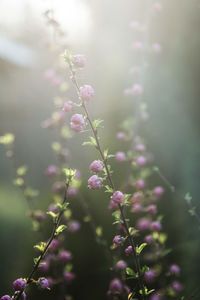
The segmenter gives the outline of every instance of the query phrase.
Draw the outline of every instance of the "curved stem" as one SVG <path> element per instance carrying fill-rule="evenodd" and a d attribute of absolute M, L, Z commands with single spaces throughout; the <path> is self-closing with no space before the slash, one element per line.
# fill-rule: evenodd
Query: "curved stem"
<path fill-rule="evenodd" d="M 63 210 L 61 210 L 54 224 L 54 226 L 50 237 L 47 244 L 46 245 L 37 262 L 34 266 L 28 277 L 26 281 L 27 285 L 31 283 L 33 280 L 32 278 L 33 276 L 36 272 L 40 264 L 40 263 L 47 253 L 50 246 L 53 240 L 56 236 L 56 231 L 59 225 L 63 214 Z M 62 204 L 66 203 L 67 199 L 67 193 L 69 185 L 67 182 L 64 194 L 64 198 Z M 13 299 L 16 300 L 20 299 L 21 294 L 22 296 L 23 291 L 21 291 L 21 292 L 14 296 Z"/>
<path fill-rule="evenodd" d="M 129 231 L 129 226 L 126 220 L 121 204 L 117 204 L 120 211 L 123 222 L 128 238 L 133 250 L 133 254 L 135 261 L 138 277 L 139 285 L 142 292 L 142 299 L 145 299 L 145 290 L 144 286 L 143 277 L 140 265 L 139 259 L 137 254 L 136 249 L 135 243 Z M 108 167 L 107 161 L 101 148 L 98 137 L 97 132 L 94 127 L 90 118 L 88 111 L 84 102 L 82 101 L 81 105 L 85 113 L 90 126 L 94 136 L 96 143 L 96 147 L 99 153 L 104 165 L 109 183 L 112 189 L 116 190 L 115 189 L 114 183 L 112 179 L 111 174 Z M 80 88 L 76 79 L 74 70 L 73 69 L 71 64 L 69 62 L 69 67 L 71 74 L 72 78 L 72 82 L 73 82 L 76 88 L 79 97 Z"/>

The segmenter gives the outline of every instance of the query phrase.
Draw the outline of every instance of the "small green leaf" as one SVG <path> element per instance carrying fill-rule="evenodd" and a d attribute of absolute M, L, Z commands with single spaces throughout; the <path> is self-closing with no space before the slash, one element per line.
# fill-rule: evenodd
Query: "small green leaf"
<path fill-rule="evenodd" d="M 114 193 L 114 191 L 110 186 L 106 185 L 105 187 L 106 191 L 104 192 L 113 193 Z"/>
<path fill-rule="evenodd" d="M 104 128 L 101 126 L 99 126 L 103 123 L 103 120 L 97 119 L 96 121 L 95 119 L 92 123 L 95 130 L 97 130 L 99 127 Z"/>
<path fill-rule="evenodd" d="M 56 236 L 64 231 L 67 227 L 66 225 L 60 225 L 56 230 L 55 234 Z"/>
<path fill-rule="evenodd" d="M 76 174 L 76 170 L 68 168 L 63 168 L 63 173 L 65 174 L 66 178 L 66 184 L 70 184 L 73 179 L 75 174 Z"/>
<path fill-rule="evenodd" d="M 25 165 L 20 167 L 17 169 L 17 175 L 20 176 L 24 176 L 26 174 L 28 167 Z"/>
<path fill-rule="evenodd" d="M 34 246 L 34 248 L 40 250 L 38 251 L 43 252 L 46 246 L 46 243 L 45 242 L 41 242 L 40 244 Z"/>
<path fill-rule="evenodd" d="M 188 204 L 191 204 L 192 199 L 192 195 L 191 197 L 190 193 L 186 193 L 185 197 L 184 198 Z"/>
<path fill-rule="evenodd" d="M 98 226 L 96 229 L 96 233 L 98 237 L 101 237 L 103 233 L 103 230 L 101 226 Z"/>
<path fill-rule="evenodd" d="M 55 222 L 55 221 L 58 216 L 59 215 L 51 211 L 49 211 L 46 213 L 52 217 L 54 222 Z"/>
<path fill-rule="evenodd" d="M 147 245 L 147 243 L 142 243 L 141 245 L 136 247 L 136 253 L 139 255 L 142 251 Z"/>
<path fill-rule="evenodd" d="M 91 137 L 90 136 L 90 141 L 83 142 L 83 144 L 81 145 L 85 146 L 86 145 L 93 146 L 97 147 L 97 144 L 95 138 Z"/>

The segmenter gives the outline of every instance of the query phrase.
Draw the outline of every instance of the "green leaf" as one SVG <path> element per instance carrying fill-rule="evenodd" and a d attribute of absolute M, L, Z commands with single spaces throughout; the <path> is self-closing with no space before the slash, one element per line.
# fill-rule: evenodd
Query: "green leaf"
<path fill-rule="evenodd" d="M 56 204 L 56 205 L 61 211 L 65 211 L 68 207 L 69 206 L 69 202 L 67 202 L 63 204 L 59 203 Z"/>
<path fill-rule="evenodd" d="M 190 193 L 186 193 L 185 197 L 184 198 L 188 204 L 191 204 L 192 199 L 192 195 L 191 197 Z"/>
<path fill-rule="evenodd" d="M 99 127 L 104 128 L 101 126 L 99 126 L 103 123 L 103 120 L 97 119 L 96 121 L 95 119 L 92 123 L 95 130 L 97 130 Z"/>
<path fill-rule="evenodd" d="M 13 143 L 15 139 L 15 136 L 11 133 L 7 133 L 3 136 L 0 136 L 0 144 L 9 145 Z"/>
<path fill-rule="evenodd" d="M 128 267 L 126 269 L 126 274 L 130 277 L 127 279 L 138 278 L 138 274 L 132 269 Z"/>
<path fill-rule="evenodd" d="M 67 227 L 66 225 L 60 225 L 56 230 L 55 234 L 56 236 L 64 231 Z"/>
<path fill-rule="evenodd" d="M 28 167 L 25 165 L 20 167 L 17 169 L 17 175 L 20 176 L 24 176 L 26 174 Z"/>
<path fill-rule="evenodd" d="M 133 227 L 129 227 L 129 233 L 132 235 L 138 232 L 140 230 L 138 230 Z"/>
<path fill-rule="evenodd" d="M 47 214 L 51 216 L 54 222 L 55 222 L 55 221 L 58 216 L 59 215 L 51 211 L 48 211 Z"/>
<path fill-rule="evenodd" d="M 34 246 L 34 248 L 40 250 L 38 251 L 43 252 L 46 246 L 46 243 L 45 242 L 41 242 L 40 244 Z"/>
<path fill-rule="evenodd" d="M 96 229 L 96 233 L 98 237 L 101 237 L 103 233 L 103 230 L 101 226 L 98 226 Z"/>
<path fill-rule="evenodd" d="M 114 190 L 108 185 L 105 186 L 106 191 L 104 192 L 113 193 L 114 193 Z"/>
<path fill-rule="evenodd" d="M 91 137 L 90 136 L 90 141 L 83 142 L 83 144 L 81 145 L 85 146 L 86 145 L 93 146 L 97 147 L 97 144 L 95 138 Z"/>
<path fill-rule="evenodd" d="M 64 59 L 64 61 L 70 64 L 72 63 L 73 56 L 72 55 L 70 51 L 69 50 L 65 50 L 63 54 L 61 55 Z"/>
<path fill-rule="evenodd" d="M 68 168 L 63 168 L 63 173 L 65 174 L 66 178 L 66 184 L 70 184 L 73 179 L 75 174 L 76 174 L 76 170 Z"/>
<path fill-rule="evenodd" d="M 147 245 L 147 243 L 142 243 L 141 245 L 136 247 L 136 253 L 139 255 L 142 251 Z"/>
<path fill-rule="evenodd" d="M 36 265 L 40 259 L 40 255 L 39 257 L 33 259 L 34 263 L 34 265 Z"/>

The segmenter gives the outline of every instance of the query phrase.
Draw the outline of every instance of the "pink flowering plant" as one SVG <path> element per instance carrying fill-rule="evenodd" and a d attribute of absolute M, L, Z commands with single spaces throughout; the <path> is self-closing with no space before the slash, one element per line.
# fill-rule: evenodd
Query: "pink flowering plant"
<path fill-rule="evenodd" d="M 58 288 L 62 289 L 61 298 L 54 299 L 74 299 L 70 287 L 78 278 L 78 268 L 74 271 L 73 260 L 75 256 L 72 248 L 68 249 L 65 242 L 71 234 L 76 239 L 75 233 L 83 228 L 85 223 L 89 224 L 96 245 L 103 254 L 106 267 L 107 281 L 106 286 L 105 299 L 118 300 L 133 300 L 148 299 L 152 300 L 167 299 L 184 299 L 184 287 L 180 280 L 181 268 L 173 261 L 169 264 L 168 256 L 172 250 L 167 247 L 167 236 L 163 222 L 164 216 L 159 211 L 159 204 L 168 187 L 174 193 L 173 187 L 154 164 L 153 157 L 140 130 L 141 124 L 146 126 L 149 116 L 146 104 L 144 100 L 145 86 L 146 59 L 148 55 L 161 55 L 162 47 L 159 42 L 150 43 L 146 37 L 147 31 L 150 21 L 142 26 L 139 21 L 133 20 L 130 25 L 132 31 L 144 34 L 143 39 L 132 41 L 131 50 L 141 56 L 141 65 L 131 69 L 131 73 L 137 74 L 133 84 L 124 90 L 124 96 L 135 99 L 135 114 L 122 122 L 116 130 L 116 139 L 119 146 L 112 154 L 109 150 L 110 145 L 103 146 L 104 130 L 104 123 L 98 115 L 93 119 L 90 112 L 90 103 L 96 101 L 96 92 L 90 83 L 79 82 L 79 74 L 87 64 L 86 56 L 79 54 L 73 55 L 68 49 L 62 54 L 65 75 L 57 68 L 51 68 L 45 71 L 44 78 L 55 89 L 57 96 L 53 98 L 56 109 L 49 118 L 42 122 L 43 129 L 56 131 L 58 141 L 54 141 L 51 146 L 56 159 L 56 163 L 50 163 L 44 171 L 50 182 L 52 194 L 48 207 L 45 211 L 37 207 L 35 199 L 40 197 L 39 191 L 29 186 L 26 178 L 28 166 L 18 164 L 15 152 L 15 138 L 13 134 L 8 133 L 0 137 L 0 143 L 5 146 L 7 156 L 12 162 L 15 173 L 14 184 L 22 190 L 24 197 L 28 204 L 28 216 L 31 218 L 34 230 L 41 234 L 42 239 L 34 245 L 35 254 L 33 266 L 29 274 L 14 280 L 12 284 L 13 288 L 12 294 L 2 296 L 0 300 L 10 300 L 31 299 L 32 291 L 34 287 L 50 293 Z M 94 149 L 95 159 L 91 159 L 87 171 L 87 184 L 81 176 L 82 171 L 71 168 L 70 154 L 68 147 L 72 138 L 79 140 L 80 134 L 84 134 L 84 141 L 80 150 L 83 158 L 87 147 Z M 107 238 L 103 217 L 100 224 L 90 206 L 86 194 L 81 192 L 84 185 L 88 188 L 87 193 L 93 197 L 99 193 L 105 199 L 109 213 L 112 217 L 108 227 L 112 229 L 112 236 Z M 51 26 L 61 41 L 64 35 L 58 23 L 54 18 L 51 11 L 47 11 L 44 15 L 49 26 Z M 163 10 L 162 3 L 154 1 L 150 8 L 150 19 Z M 81 221 L 73 217 L 74 212 L 71 205 L 75 198 L 83 214 Z M 191 197 L 188 193 L 185 198 L 189 206 L 191 214 L 199 219 L 198 215 L 191 202 Z M 71 86 L 76 92 L 74 97 L 68 97 L 68 83 L 64 81 L 67 73 Z M 127 176 L 120 176 L 120 168 L 125 168 Z M 51 234 L 47 236 L 43 226 L 50 228 Z M 58 53 L 64 50 L 61 42 Z M 151 184 L 156 176 L 157 184 Z M 61 57 L 56 53 L 56 61 Z M 120 183 L 116 179 L 116 173 L 120 179 Z M 94 270 L 95 275 L 99 270 Z"/>

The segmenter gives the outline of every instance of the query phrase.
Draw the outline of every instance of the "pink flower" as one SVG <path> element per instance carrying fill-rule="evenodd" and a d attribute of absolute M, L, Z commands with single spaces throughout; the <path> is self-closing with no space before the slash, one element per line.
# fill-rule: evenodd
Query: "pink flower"
<path fill-rule="evenodd" d="M 136 186 L 137 188 L 141 190 L 142 189 L 144 189 L 145 185 L 145 181 L 141 179 L 139 179 L 138 181 L 137 179 Z"/>
<path fill-rule="evenodd" d="M 123 202 L 124 200 L 124 194 L 123 193 L 119 191 L 115 191 L 112 196 L 112 200 L 117 203 L 119 204 Z"/>
<path fill-rule="evenodd" d="M 63 106 L 63 110 L 66 112 L 72 112 L 72 102 L 70 101 L 66 101 L 68 102 L 65 102 Z"/>
<path fill-rule="evenodd" d="M 60 260 L 63 262 L 67 262 L 71 260 L 72 259 L 72 255 L 71 252 L 67 251 L 61 251 L 58 256 L 59 257 L 59 261 Z"/>
<path fill-rule="evenodd" d="M 94 96 L 94 89 L 89 85 L 84 85 L 84 86 L 80 88 L 80 97 L 83 101 L 87 101 L 91 100 Z"/>
<path fill-rule="evenodd" d="M 117 139 L 121 140 L 125 140 L 126 138 L 126 134 L 123 132 L 118 132 L 117 135 Z"/>
<path fill-rule="evenodd" d="M 151 223 L 151 230 L 154 231 L 160 231 L 162 228 L 162 226 L 160 222 L 156 221 L 155 221 Z"/>
<path fill-rule="evenodd" d="M 180 292 L 182 290 L 182 286 L 180 282 L 179 281 L 175 281 L 172 283 L 172 287 L 175 292 Z"/>
<path fill-rule="evenodd" d="M 118 152 L 115 154 L 115 158 L 118 162 L 122 162 L 126 160 L 126 156 L 124 152 Z"/>
<path fill-rule="evenodd" d="M 92 172 L 97 173 L 101 172 L 103 169 L 103 163 L 100 161 L 96 160 L 91 163 L 89 168 Z"/>
<path fill-rule="evenodd" d="M 77 195 L 78 191 L 79 190 L 75 187 L 69 187 L 67 193 L 69 196 L 73 196 Z"/>
<path fill-rule="evenodd" d="M 79 68 L 83 68 L 85 66 L 86 62 L 86 60 L 84 56 L 79 54 L 78 55 L 74 55 L 72 59 L 73 64 L 77 67 Z"/>
<path fill-rule="evenodd" d="M 132 246 L 128 246 L 125 250 L 126 255 L 130 255 L 131 254 L 133 250 Z"/>
<path fill-rule="evenodd" d="M 146 151 L 146 149 L 145 145 L 141 144 L 137 144 L 135 148 L 137 151 L 142 151 L 140 152 Z"/>
<path fill-rule="evenodd" d="M 132 208 L 132 212 L 137 213 L 141 212 L 142 208 L 140 204 L 139 203 L 135 203 Z"/>
<path fill-rule="evenodd" d="M 171 274 L 178 275 L 180 272 L 180 267 L 178 265 L 174 264 L 170 266 L 169 270 Z"/>
<path fill-rule="evenodd" d="M 125 261 L 121 260 L 117 262 L 116 267 L 116 268 L 121 270 L 126 268 L 127 267 L 127 263 Z"/>
<path fill-rule="evenodd" d="M 159 54 L 161 51 L 161 45 L 158 43 L 154 43 L 152 46 L 153 53 L 154 52 Z"/>
<path fill-rule="evenodd" d="M 88 185 L 90 189 L 97 190 L 102 188 L 102 182 L 101 178 L 100 178 L 96 175 L 91 176 L 88 180 Z"/>
<path fill-rule="evenodd" d="M 153 242 L 153 238 L 152 235 L 149 235 L 145 236 L 144 240 L 147 244 L 151 244 Z"/>
<path fill-rule="evenodd" d="M 83 115 L 79 114 L 74 114 L 71 118 L 71 120 L 70 125 L 73 130 L 77 132 L 79 132 L 83 130 L 84 130 L 85 124 L 84 118 Z"/>
<path fill-rule="evenodd" d="M 157 208 L 156 205 L 152 205 L 154 204 L 150 205 L 146 208 L 146 210 L 147 212 L 153 214 L 157 212 Z"/>
<path fill-rule="evenodd" d="M 75 277 L 75 274 L 71 272 L 65 272 L 64 275 L 65 280 L 70 283 Z"/>
<path fill-rule="evenodd" d="M 139 156 L 138 158 L 137 156 L 136 163 L 138 166 L 144 166 L 147 162 L 147 158 L 143 156 Z"/>
<path fill-rule="evenodd" d="M 120 235 L 116 235 L 113 239 L 113 243 L 117 245 L 121 245 L 122 241 L 122 239 Z"/>
<path fill-rule="evenodd" d="M 137 41 L 133 43 L 132 46 L 133 50 L 141 50 L 143 46 L 141 42 L 139 41 Z"/>
<path fill-rule="evenodd" d="M 47 168 L 46 173 L 46 175 L 50 177 L 52 177 L 56 175 L 57 173 L 57 167 L 53 165 L 51 165 Z"/>
<path fill-rule="evenodd" d="M 139 84 L 134 84 L 132 88 L 133 94 L 137 96 L 140 96 L 143 92 L 143 87 Z"/>
<path fill-rule="evenodd" d="M 108 209 L 112 211 L 119 209 L 118 208 L 118 206 L 116 202 L 111 199 L 109 203 Z"/>
<path fill-rule="evenodd" d="M 72 233 L 77 232 L 80 228 L 80 223 L 77 221 L 73 221 L 69 223 L 68 226 L 68 230 Z"/>
<path fill-rule="evenodd" d="M 161 3 L 157 1 L 157 3 L 156 1 L 153 5 L 154 10 L 158 12 L 162 11 L 163 7 Z"/>
<path fill-rule="evenodd" d="M 140 231 L 144 231 L 149 229 L 151 224 L 149 220 L 150 219 L 144 218 L 142 218 L 138 220 L 137 223 L 137 227 Z"/>
<path fill-rule="evenodd" d="M 150 282 L 154 281 L 155 277 L 155 271 L 153 269 L 149 269 L 146 273 L 145 271 L 144 277 L 145 281 L 149 283 L 152 283 Z"/>
<path fill-rule="evenodd" d="M 154 191 L 154 195 L 159 196 L 163 196 L 161 195 L 165 192 L 164 191 L 163 187 L 159 186 L 157 186 L 156 188 L 155 186 L 153 193 Z"/>
<path fill-rule="evenodd" d="M 120 280 L 116 278 L 114 279 L 110 282 L 109 290 L 113 293 L 120 292 L 122 290 L 123 286 Z"/>
<path fill-rule="evenodd" d="M 138 21 L 134 20 L 130 23 L 130 25 L 131 29 L 135 30 L 139 30 L 140 29 L 140 25 Z"/>

